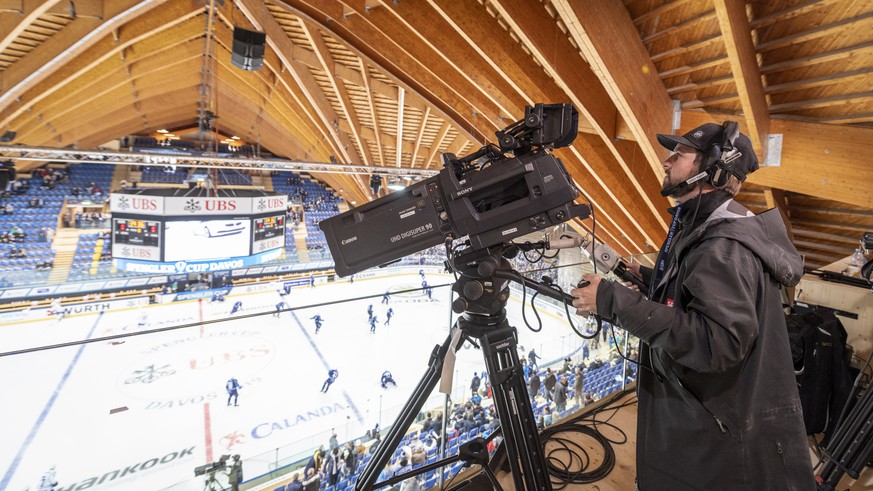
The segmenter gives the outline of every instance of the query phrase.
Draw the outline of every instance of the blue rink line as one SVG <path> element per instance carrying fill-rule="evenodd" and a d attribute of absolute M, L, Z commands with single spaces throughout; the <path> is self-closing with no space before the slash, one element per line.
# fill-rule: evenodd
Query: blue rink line
<path fill-rule="evenodd" d="M 318 348 L 314 340 L 307 331 L 293 310 L 289 312 L 314 351 L 323 364 L 326 371 L 331 368 L 327 361 Z M 342 390 L 343 396 L 347 403 L 348 407 L 350 407 L 357 418 L 358 422 L 363 424 L 364 420 L 362 415 L 357 407 L 346 391 Z M 1 486 L 0 489 L 4 489 Z"/>
<path fill-rule="evenodd" d="M 21 445 L 12 463 L 0 482 L 0 490 L 7 489 L 8 485 L 28 448 L 36 436 L 62 390 L 65 384 L 72 372 L 87 344 L 81 344 L 78 349 L 51 396 L 33 426 L 25 441 Z M 90 340 L 105 312 L 100 311 L 86 338 Z"/>

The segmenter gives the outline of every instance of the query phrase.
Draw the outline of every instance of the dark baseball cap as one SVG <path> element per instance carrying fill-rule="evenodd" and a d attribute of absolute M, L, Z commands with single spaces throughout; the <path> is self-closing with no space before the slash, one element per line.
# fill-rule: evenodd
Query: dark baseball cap
<path fill-rule="evenodd" d="M 671 151 L 680 143 L 705 153 L 715 143 L 721 141 L 724 129 L 723 125 L 712 123 L 705 123 L 680 136 L 674 135 L 657 134 L 657 138 L 660 144 Z M 759 163 L 749 138 L 741 132 L 734 141 L 734 146 L 742 155 L 726 165 L 726 169 L 736 175 L 740 181 L 744 181 L 747 175 L 759 168 Z"/>

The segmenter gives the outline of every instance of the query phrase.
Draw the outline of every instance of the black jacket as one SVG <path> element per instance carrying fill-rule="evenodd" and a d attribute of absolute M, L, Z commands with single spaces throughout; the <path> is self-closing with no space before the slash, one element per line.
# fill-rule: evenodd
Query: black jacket
<path fill-rule="evenodd" d="M 778 284 L 792 286 L 801 279 L 802 261 L 788 238 L 778 212 L 773 209 L 756 217 L 721 191 L 702 194 L 699 205 L 692 200 L 684 205 L 683 230 L 675 241 L 663 280 L 653 290 L 654 302 L 618 283 L 601 282 L 597 294 L 598 313 L 643 340 L 642 361 L 638 386 L 639 404 L 637 446 L 637 477 L 642 491 L 659 490 L 815 490 Z"/>

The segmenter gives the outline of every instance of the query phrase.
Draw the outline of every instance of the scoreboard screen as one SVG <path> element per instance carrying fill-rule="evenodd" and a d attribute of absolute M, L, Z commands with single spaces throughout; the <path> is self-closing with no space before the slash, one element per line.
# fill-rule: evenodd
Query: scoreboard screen
<path fill-rule="evenodd" d="M 161 254 L 161 244 L 162 240 L 161 229 L 161 222 L 156 220 L 147 220 L 139 218 L 130 218 L 112 217 L 112 258 L 134 259 L 152 261 L 159 261 Z"/>
<path fill-rule="evenodd" d="M 277 237 L 282 237 L 285 233 L 285 215 L 283 215 L 260 218 L 254 220 L 255 225 L 254 230 L 254 240 L 255 242 Z"/>
<path fill-rule="evenodd" d="M 113 221 L 113 243 L 150 247 L 160 247 L 160 223 L 156 221 L 137 219 L 123 219 L 115 218 Z"/>
<path fill-rule="evenodd" d="M 258 253 L 285 246 L 285 229 L 286 215 L 283 213 L 271 216 L 256 218 L 253 219 L 252 249 L 253 253 Z"/>

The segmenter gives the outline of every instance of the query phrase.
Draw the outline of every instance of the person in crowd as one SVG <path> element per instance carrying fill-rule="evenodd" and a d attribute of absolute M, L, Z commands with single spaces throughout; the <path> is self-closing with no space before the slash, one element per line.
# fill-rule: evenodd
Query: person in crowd
<path fill-rule="evenodd" d="M 478 392 L 481 382 L 481 380 L 477 372 L 474 372 L 474 374 L 471 380 L 471 385 L 470 387 L 471 391 L 471 395 L 476 395 Z"/>
<path fill-rule="evenodd" d="M 528 363 L 531 367 L 533 370 L 537 370 L 538 366 L 538 361 L 541 357 L 534 351 L 536 350 L 532 348 L 528 354 Z"/>
<path fill-rule="evenodd" d="M 540 390 L 541 382 L 539 375 L 536 371 L 532 371 L 528 382 L 531 401 L 535 401 L 535 399 Z"/>
<path fill-rule="evenodd" d="M 567 397 L 566 387 L 567 381 L 566 377 L 563 376 L 558 378 L 553 389 L 553 399 L 555 403 L 555 409 L 559 415 L 566 409 Z"/>
<path fill-rule="evenodd" d="M 285 488 L 285 491 L 303 491 L 303 485 L 300 479 L 300 473 L 294 473 L 292 480 Z"/>
<path fill-rule="evenodd" d="M 545 378 L 543 382 L 544 392 L 545 397 L 548 402 L 552 401 L 554 396 L 554 390 L 557 380 L 555 373 L 553 372 L 551 368 L 547 368 L 546 374 Z"/>
<path fill-rule="evenodd" d="M 342 465 L 339 450 L 337 447 L 333 447 L 328 453 L 324 466 L 324 472 L 328 479 L 328 485 L 333 486 L 337 484 Z"/>
<path fill-rule="evenodd" d="M 319 473 L 312 468 L 306 468 L 306 477 L 303 482 L 303 491 L 319 491 L 321 484 L 321 479 Z"/>
<path fill-rule="evenodd" d="M 583 402 L 584 382 L 584 376 L 581 368 L 577 366 L 575 369 L 574 386 L 574 399 L 577 405 L 581 406 Z"/>

